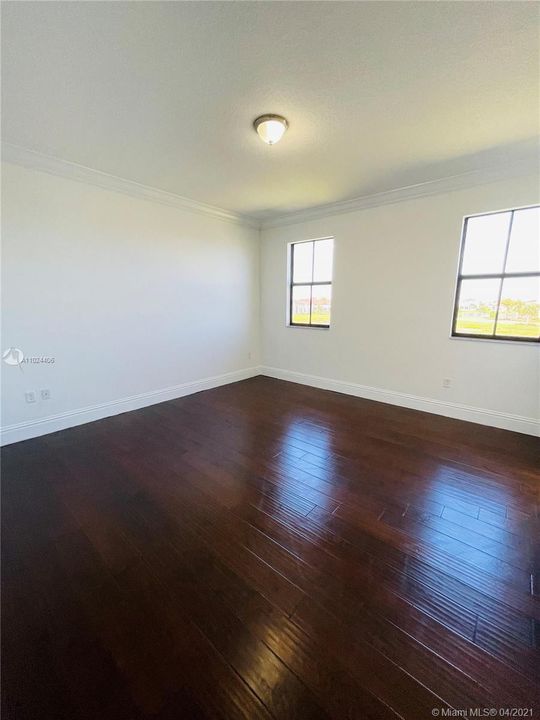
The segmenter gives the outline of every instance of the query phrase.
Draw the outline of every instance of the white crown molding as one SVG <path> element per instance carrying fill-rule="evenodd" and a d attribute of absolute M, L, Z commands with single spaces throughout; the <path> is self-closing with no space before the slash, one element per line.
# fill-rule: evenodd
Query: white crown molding
<path fill-rule="evenodd" d="M 260 374 L 270 377 L 372 400 L 475 423 L 536 436 L 540 436 L 540 420 L 533 418 L 429 398 L 422 397 L 395 391 L 306 374 L 283 369 L 266 366 L 260 366 Z"/>
<path fill-rule="evenodd" d="M 123 398 L 104 403 L 77 409 L 53 415 L 12 424 L 0 428 L 0 445 L 5 445 L 29 439 L 126 412 L 182 397 L 205 390 L 251 378 L 260 374 L 259 366 L 252 367 L 178 385 Z"/>
<path fill-rule="evenodd" d="M 362 196 L 349 200 L 320 205 L 301 210 L 288 212 L 276 217 L 269 217 L 259 216 L 262 230 L 294 224 L 336 215 L 349 213 L 366 209 L 473 187 L 525 175 L 534 174 L 538 175 L 540 167 L 536 158 L 531 158 L 518 163 L 487 167 L 468 172 L 397 188 L 382 192 Z"/>
<path fill-rule="evenodd" d="M 253 218 L 200 202 L 172 193 L 135 182 L 58 158 L 40 153 L 11 143 L 2 142 L 2 162 L 10 163 L 96 186 L 104 189 L 122 193 L 134 197 L 162 204 L 218 219 L 257 228 L 261 227 L 259 221 Z"/>
<path fill-rule="evenodd" d="M 362 196 L 349 200 L 319 205 L 274 216 L 251 216 L 237 213 L 142 184 L 6 142 L 2 142 L 2 161 L 29 168 L 151 201 L 261 230 L 274 228 L 362 210 L 463 189 L 530 174 L 538 175 L 540 167 L 536 157 L 530 157 L 520 162 L 487 167 L 376 193 Z"/>

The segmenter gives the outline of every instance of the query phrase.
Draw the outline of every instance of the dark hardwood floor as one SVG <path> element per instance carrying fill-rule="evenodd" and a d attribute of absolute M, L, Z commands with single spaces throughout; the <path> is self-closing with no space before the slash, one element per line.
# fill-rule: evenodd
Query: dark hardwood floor
<path fill-rule="evenodd" d="M 535 708 L 524 717 L 538 717 L 540 621 L 539 530 L 538 505 L 540 441 L 535 438 L 260 377 L 13 445 L 3 449 L 3 719 L 8 720 L 101 720 L 203 718 L 353 719 L 432 718 L 432 710 L 475 708 Z"/>

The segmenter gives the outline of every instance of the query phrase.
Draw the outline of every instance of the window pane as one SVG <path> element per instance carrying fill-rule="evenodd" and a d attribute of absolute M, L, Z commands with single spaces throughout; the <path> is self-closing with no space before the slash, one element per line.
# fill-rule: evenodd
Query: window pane
<path fill-rule="evenodd" d="M 333 248 L 333 239 L 328 239 L 314 242 L 314 282 L 328 281 L 332 281 Z"/>
<path fill-rule="evenodd" d="M 458 305 L 458 310 L 456 326 L 456 332 L 466 334 L 489 335 L 493 334 L 496 314 L 496 309 L 501 279 L 492 279 L 468 280 L 464 279 L 461 283 Z"/>
<path fill-rule="evenodd" d="M 331 285 L 316 285 L 312 287 L 312 307 L 311 324 L 316 325 L 330 325 L 331 295 Z"/>
<path fill-rule="evenodd" d="M 540 271 L 540 207 L 515 211 L 513 220 L 506 268 L 505 272 L 527 272 Z"/>
<path fill-rule="evenodd" d="M 506 278 L 503 283 L 500 306 L 496 331 L 496 335 L 530 338 L 538 338 L 540 334 L 540 277 Z"/>
<path fill-rule="evenodd" d="M 291 322 L 295 324 L 309 324 L 310 322 L 311 286 L 294 286 L 292 289 L 292 299 Z"/>
<path fill-rule="evenodd" d="M 313 242 L 307 242 L 303 243 L 297 243 L 292 246 L 293 258 L 293 283 L 312 282 L 313 260 Z"/>
<path fill-rule="evenodd" d="M 461 274 L 479 274 L 502 273 L 511 213 L 507 212 L 469 218 L 467 222 L 465 242 Z"/>

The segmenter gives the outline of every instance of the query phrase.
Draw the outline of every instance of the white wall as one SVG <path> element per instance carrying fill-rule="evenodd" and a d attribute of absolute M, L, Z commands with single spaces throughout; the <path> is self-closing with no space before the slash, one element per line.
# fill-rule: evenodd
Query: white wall
<path fill-rule="evenodd" d="M 267 374 L 460 417 L 527 432 L 535 432 L 540 414 L 540 348 L 531 344 L 507 343 L 449 338 L 463 215 L 538 203 L 538 178 L 525 177 L 286 226 L 262 231 L 261 252 L 262 355 Z M 330 330 L 286 328 L 286 271 L 287 243 L 331 235 L 335 236 L 332 321 Z M 442 378 L 452 378 L 452 388 L 443 389 Z"/>
<path fill-rule="evenodd" d="M 3 442 L 18 440 L 255 374 L 259 363 L 267 374 L 526 432 L 537 432 L 540 404 L 540 352 L 537 346 L 449 338 L 461 225 L 463 215 L 538 202 L 538 183 L 535 177 L 515 179 L 262 231 L 259 259 L 258 230 L 10 164 L 3 164 L 3 311 L 2 350 L 15 345 L 28 356 L 53 356 L 55 363 L 10 367 L 2 363 Z M 332 327 L 329 331 L 286 328 L 286 243 L 329 235 L 336 237 Z M 38 402 L 27 405 L 23 394 L 29 389 L 38 392 Z M 39 390 L 50 388 L 51 400 L 39 401 Z M 441 387 L 444 377 L 452 378 L 451 389 Z"/>
<path fill-rule="evenodd" d="M 4 440 L 8 442 L 181 394 L 180 385 L 258 366 L 259 285 L 258 230 L 9 164 L 3 164 L 3 320 L 2 349 L 15 345 L 28 356 L 54 356 L 54 364 L 23 365 L 23 369 L 2 365 L 3 397 L 3 427 L 24 424 L 6 431 Z M 51 389 L 51 400 L 25 403 L 25 390 Z M 40 418 L 63 415 L 54 422 L 39 423 Z M 103 404 L 107 407 L 78 413 L 82 409 Z M 131 400 L 113 406 L 109 403 L 126 398 Z M 167 392 L 132 398 L 168 388 Z"/>

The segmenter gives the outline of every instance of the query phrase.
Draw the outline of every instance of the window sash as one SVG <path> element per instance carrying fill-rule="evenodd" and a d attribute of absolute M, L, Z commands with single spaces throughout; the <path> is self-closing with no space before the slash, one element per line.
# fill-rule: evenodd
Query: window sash
<path fill-rule="evenodd" d="M 313 287 L 323 285 L 332 286 L 332 279 L 321 281 L 313 281 L 314 274 L 315 254 L 315 244 L 320 241 L 332 238 L 321 238 L 317 240 L 301 241 L 291 243 L 290 268 L 289 297 L 289 326 L 294 327 L 330 328 L 330 323 L 326 324 L 312 323 L 313 298 Z M 294 281 L 294 260 L 295 246 L 308 243 L 312 244 L 312 258 L 311 281 Z M 299 286 L 310 287 L 310 298 L 309 323 L 295 323 L 293 320 L 293 288 Z"/>
<path fill-rule="evenodd" d="M 460 250 L 460 256 L 453 311 L 452 332 L 452 337 L 523 342 L 534 343 L 540 343 L 540 338 L 533 338 L 518 336 L 503 335 L 497 333 L 497 324 L 501 303 L 504 280 L 508 278 L 540 277 L 540 271 L 506 272 L 506 267 L 510 245 L 513 224 L 515 213 L 520 211 L 538 207 L 535 205 L 526 207 L 480 214 L 466 217 L 464 222 Z M 507 234 L 503 263 L 503 270 L 499 273 L 462 273 L 468 222 L 472 218 L 504 213 L 511 212 L 511 216 Z M 465 333 L 457 331 L 459 304 L 462 281 L 470 279 L 496 279 L 500 281 L 495 318 L 493 328 L 493 333 Z"/>

